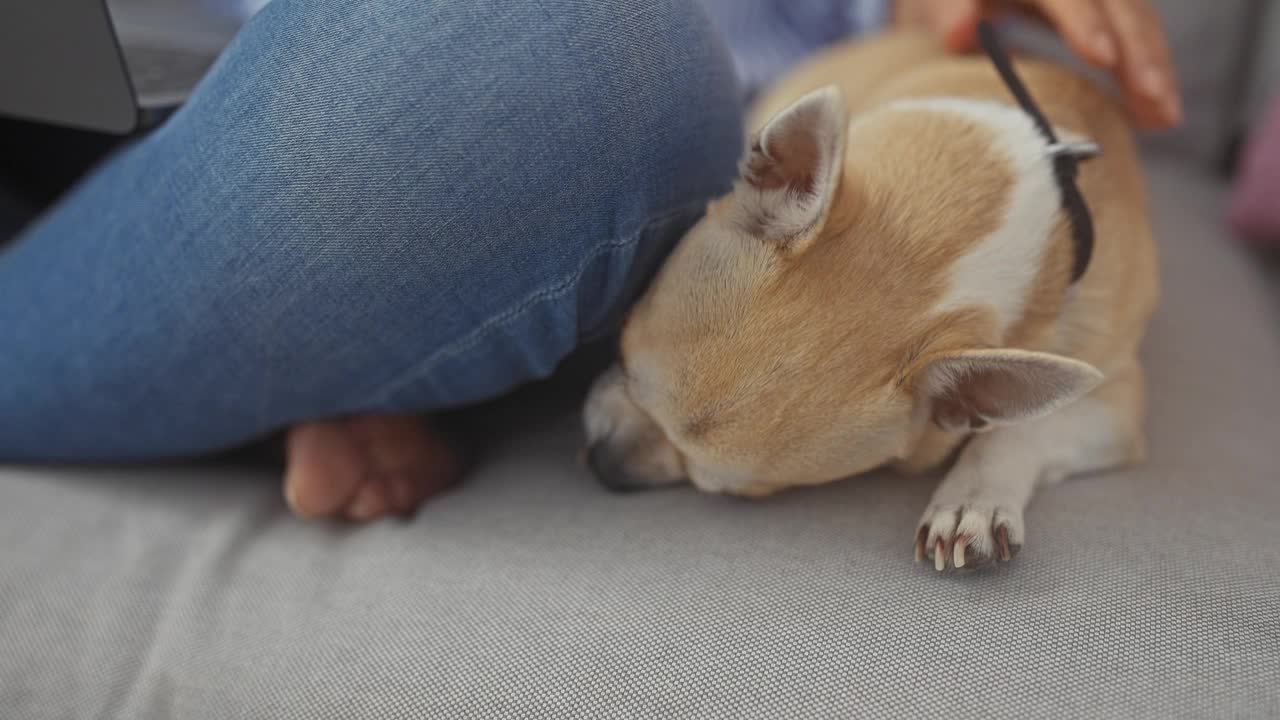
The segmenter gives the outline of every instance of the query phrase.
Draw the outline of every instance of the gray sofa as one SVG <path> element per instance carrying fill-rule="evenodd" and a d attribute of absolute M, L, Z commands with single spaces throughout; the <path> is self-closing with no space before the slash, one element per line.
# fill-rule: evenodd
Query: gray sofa
<path fill-rule="evenodd" d="M 622 496 L 603 491 L 576 462 L 579 440 L 573 399 L 496 419 L 495 443 L 466 482 L 409 520 L 362 527 L 301 523 L 286 514 L 275 471 L 247 462 L 97 469 L 0 467 L 0 718 L 621 717 L 1280 718 L 1280 315 L 1260 268 L 1228 241 L 1221 220 L 1225 185 L 1195 162 L 1202 146 L 1168 141 L 1148 159 L 1166 293 L 1143 350 L 1150 375 L 1150 461 L 1141 468 L 1074 480 L 1039 494 L 1028 513 L 1028 545 L 1012 564 L 976 574 L 941 574 L 911 561 L 912 532 L 933 482 L 874 475 L 749 503 L 681 490 Z"/>

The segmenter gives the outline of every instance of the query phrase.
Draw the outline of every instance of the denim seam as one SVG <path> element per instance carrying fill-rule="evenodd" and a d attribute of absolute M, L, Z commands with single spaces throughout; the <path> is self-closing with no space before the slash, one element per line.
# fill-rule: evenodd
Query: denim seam
<path fill-rule="evenodd" d="M 694 202 L 671 209 L 651 218 L 637 230 L 625 238 L 604 243 L 598 246 L 583 260 L 572 274 L 550 287 L 533 292 L 505 310 L 486 321 L 463 337 L 434 351 L 417 365 L 396 379 L 385 384 L 373 395 L 374 401 L 379 403 L 387 400 L 405 385 L 432 373 L 441 360 L 454 357 L 475 347 L 495 329 L 507 326 L 526 313 L 537 304 L 562 297 L 577 285 L 587 268 L 603 255 L 614 253 L 617 249 L 634 245 L 649 228 L 666 221 L 701 203 Z"/>

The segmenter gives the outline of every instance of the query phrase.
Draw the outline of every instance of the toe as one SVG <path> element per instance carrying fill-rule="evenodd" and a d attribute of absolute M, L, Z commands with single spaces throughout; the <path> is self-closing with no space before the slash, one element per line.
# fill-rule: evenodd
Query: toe
<path fill-rule="evenodd" d="M 972 507 L 965 510 L 958 526 L 954 563 L 957 568 L 965 567 L 970 568 L 980 567 L 992 561 L 995 550 L 992 533 L 992 514 L 989 509 Z"/>
<path fill-rule="evenodd" d="M 917 528 L 914 547 L 916 562 L 929 558 L 938 571 L 946 570 L 948 564 L 958 569 L 976 569 L 998 561 L 1007 561 L 1017 554 L 1022 545 L 1023 523 L 1021 511 L 1010 507 L 983 503 L 964 505 L 932 506 L 925 512 Z"/>
<path fill-rule="evenodd" d="M 1016 542 L 1011 539 L 1011 535 L 1009 527 L 1005 525 L 1000 525 L 995 528 L 994 535 L 994 541 L 996 548 L 996 556 L 1000 561 L 1005 562 L 1009 561 L 1018 554 L 1022 546 L 1021 542 Z"/>
<path fill-rule="evenodd" d="M 424 500 L 448 487 L 457 476 L 459 465 L 456 455 L 438 435 L 430 431 L 420 418 L 407 416 L 363 416 L 349 419 L 347 425 L 362 445 L 373 469 L 387 479 L 387 494 L 391 509 L 397 512 L 406 513 L 416 509 Z"/>
<path fill-rule="evenodd" d="M 936 570 L 942 570 L 946 569 L 948 549 L 955 535 L 955 531 L 958 519 L 958 514 L 954 508 L 939 508 L 927 511 L 918 534 L 927 528 L 923 545 L 923 555 L 934 559 Z"/>
<path fill-rule="evenodd" d="M 1024 524 L 1021 512 L 1004 509 L 997 509 L 992 522 L 998 558 L 1006 561 L 1017 555 L 1023 544 L 1024 538 Z"/>
<path fill-rule="evenodd" d="M 393 473 L 387 477 L 387 487 L 390 507 L 392 511 L 399 513 L 411 512 L 423 500 L 423 484 L 422 479 L 411 474 L 401 473 Z"/>
<path fill-rule="evenodd" d="M 345 509 L 345 515 L 351 520 L 358 522 L 367 522 L 375 519 L 387 513 L 391 506 L 388 483 L 384 477 L 369 476 Z"/>
<path fill-rule="evenodd" d="M 287 437 L 287 466 L 284 483 L 284 493 L 290 508 L 298 515 L 304 517 L 317 517 L 333 514 L 349 502 L 361 484 L 365 473 L 365 464 L 359 449 L 340 422 L 321 421 L 300 424 L 290 430 Z"/>

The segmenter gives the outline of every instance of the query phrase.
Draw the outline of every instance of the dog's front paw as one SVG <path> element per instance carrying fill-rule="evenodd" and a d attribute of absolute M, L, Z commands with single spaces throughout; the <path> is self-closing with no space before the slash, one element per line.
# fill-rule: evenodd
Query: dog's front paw
<path fill-rule="evenodd" d="M 931 557 L 938 572 L 946 569 L 949 559 L 954 568 L 977 568 L 995 561 L 1008 561 L 1021 549 L 1024 533 L 1022 511 L 1016 507 L 992 503 L 968 503 L 957 505 L 932 504 L 924 513 L 916 534 L 915 557 L 917 562 Z"/>

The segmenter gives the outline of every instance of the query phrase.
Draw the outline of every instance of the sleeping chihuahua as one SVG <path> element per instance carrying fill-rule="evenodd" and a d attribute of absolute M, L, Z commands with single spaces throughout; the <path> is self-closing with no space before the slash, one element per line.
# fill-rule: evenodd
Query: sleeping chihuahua
<path fill-rule="evenodd" d="M 1062 138 L 1095 140 L 1105 152 L 1081 167 L 1078 184 L 1093 214 L 1097 246 L 1083 278 L 1072 278 L 1078 251 L 1053 168 L 1053 150 L 984 57 L 950 57 L 925 36 L 895 34 L 834 48 L 795 72 L 759 101 L 752 114 L 755 133 L 732 193 L 711 202 L 703 219 L 682 239 L 624 325 L 619 362 L 596 382 L 583 410 L 591 466 L 604 484 L 620 490 L 690 482 L 704 491 L 759 497 L 792 486 L 824 483 L 888 464 L 908 473 L 926 471 L 955 457 L 915 530 L 915 559 L 932 558 L 936 568 L 968 568 L 1014 557 L 1025 539 L 1023 512 L 1037 486 L 1142 459 L 1143 377 L 1136 351 L 1158 295 L 1156 262 L 1140 168 L 1129 126 L 1116 102 L 1085 80 L 1047 61 L 1018 60 L 1017 70 Z"/>

